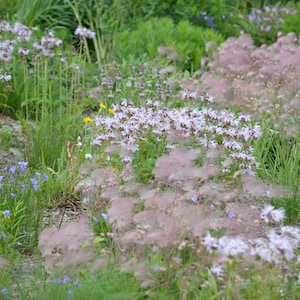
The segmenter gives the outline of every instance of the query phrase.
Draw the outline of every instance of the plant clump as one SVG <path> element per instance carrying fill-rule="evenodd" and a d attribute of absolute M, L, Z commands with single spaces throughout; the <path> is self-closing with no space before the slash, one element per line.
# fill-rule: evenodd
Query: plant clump
<path fill-rule="evenodd" d="M 209 63 L 209 68 L 201 77 L 202 86 L 209 91 L 209 93 L 215 97 L 220 105 L 232 105 L 257 115 L 257 117 L 270 116 L 278 127 L 282 124 L 292 123 L 297 117 L 299 102 L 297 91 L 299 87 L 298 76 L 299 70 L 298 65 L 300 54 L 297 44 L 297 39 L 294 33 L 290 33 L 285 36 L 278 35 L 276 42 L 268 46 L 264 45 L 259 47 L 255 47 L 251 36 L 242 33 L 238 38 L 230 38 L 221 45 L 214 54 L 214 60 Z M 291 136 L 295 133 L 292 125 L 287 131 Z"/>

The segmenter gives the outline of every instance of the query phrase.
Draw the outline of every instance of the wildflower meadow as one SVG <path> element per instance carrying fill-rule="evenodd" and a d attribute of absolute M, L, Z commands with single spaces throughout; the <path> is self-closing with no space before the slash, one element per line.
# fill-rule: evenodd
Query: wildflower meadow
<path fill-rule="evenodd" d="M 300 299 L 300 150 L 299 119 L 300 5 L 295 1 L 243 1 L 237 0 L 189 1 L 145 1 L 14 0 L 0 2 L 0 299 L 281 299 Z"/>

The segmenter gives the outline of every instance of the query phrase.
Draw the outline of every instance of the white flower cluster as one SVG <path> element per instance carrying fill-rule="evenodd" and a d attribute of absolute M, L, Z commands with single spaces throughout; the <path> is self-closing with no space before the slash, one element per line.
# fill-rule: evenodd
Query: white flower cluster
<path fill-rule="evenodd" d="M 288 262 L 293 262 L 300 263 L 300 256 L 296 254 L 300 246 L 300 228 L 289 226 L 281 226 L 277 233 L 273 228 L 268 233 L 267 231 L 266 237 L 262 237 L 246 242 L 239 237 L 228 237 L 224 236 L 220 238 L 215 238 L 211 236 L 210 232 L 207 233 L 202 242 L 202 243 L 206 248 L 209 253 L 217 252 L 222 258 L 223 262 L 227 261 L 228 259 L 243 255 L 248 248 L 251 255 L 271 264 L 278 265 L 283 265 Z M 261 216 L 265 220 L 266 216 L 273 212 L 273 221 L 280 222 L 283 220 L 284 213 L 284 209 L 275 209 L 271 206 L 267 206 L 262 212 Z M 212 273 L 218 276 L 222 276 L 222 265 L 216 265 L 211 268 Z"/>
<path fill-rule="evenodd" d="M 22 24 L 17 22 L 13 25 L 3 21 L 4 22 L 0 22 L 0 32 L 10 33 L 14 35 L 14 39 L 4 39 L 4 37 L 0 36 L 0 61 L 6 62 L 11 61 L 14 49 L 19 46 L 21 41 L 22 46 L 17 49 L 18 54 L 24 57 L 28 56 L 30 51 L 27 47 L 24 42 L 28 42 L 32 38 L 32 34 L 36 32 L 37 28 L 30 29 L 26 26 Z M 33 43 L 33 47 L 38 53 L 40 55 L 47 57 L 53 57 L 55 54 L 54 49 L 55 47 L 62 48 L 62 40 L 55 38 L 53 33 L 47 30 L 45 32 L 45 36 L 43 36 L 38 40 Z"/>
<path fill-rule="evenodd" d="M 76 35 L 81 39 L 88 38 L 93 39 L 95 36 L 95 32 L 91 31 L 91 30 L 86 28 L 86 27 L 79 27 L 75 30 L 74 34 Z"/>
<path fill-rule="evenodd" d="M 274 230 L 269 231 L 266 238 L 259 238 L 251 242 L 252 243 L 251 254 L 271 264 L 281 264 L 285 262 L 290 262 L 294 259 L 298 258 L 295 253 L 300 246 L 300 229 L 295 227 L 288 226 L 284 226 L 280 228 L 280 232 L 278 233 Z"/>
<path fill-rule="evenodd" d="M 146 107 L 134 107 L 130 101 L 125 100 L 119 105 L 115 105 L 113 108 L 116 113 L 112 116 L 100 116 L 96 118 L 95 123 L 100 129 L 101 134 L 97 135 L 93 141 L 93 145 L 101 145 L 105 142 L 116 143 L 120 144 L 130 155 L 139 149 L 138 143 L 146 132 L 151 130 L 158 140 L 163 136 L 167 136 L 170 132 L 175 131 L 181 136 L 194 138 L 200 145 L 209 148 L 215 148 L 218 144 L 216 139 L 222 135 L 223 147 L 229 151 L 232 158 L 239 162 L 240 169 L 245 173 L 252 174 L 257 164 L 252 154 L 253 149 L 247 143 L 250 139 L 254 139 L 260 136 L 260 128 L 258 124 L 253 126 L 248 124 L 250 117 L 242 115 L 236 115 L 228 111 L 224 110 L 218 112 L 205 108 L 201 110 L 189 108 L 179 108 L 171 109 L 165 108 L 159 109 L 160 102 L 148 99 Z"/>
<path fill-rule="evenodd" d="M 4 74 L 0 74 L 0 81 L 4 82 L 8 82 L 9 81 L 12 79 L 12 76 L 5 73 Z"/>
<path fill-rule="evenodd" d="M 204 102 L 205 103 L 213 103 L 215 99 L 214 97 L 206 93 L 203 97 L 203 95 L 197 95 L 199 94 L 195 91 L 184 90 L 182 93 L 182 96 L 184 100 L 197 99 L 198 99 Z"/>
<path fill-rule="evenodd" d="M 208 232 L 203 241 L 203 244 L 210 253 L 214 251 L 216 251 L 221 255 L 227 258 L 231 258 L 236 257 L 243 254 L 247 249 L 248 248 L 248 244 L 241 239 L 240 237 L 232 238 L 225 236 L 222 237 L 218 239 L 211 236 L 209 232 Z"/>
<path fill-rule="evenodd" d="M 0 31 L 5 32 L 9 32 L 14 34 L 17 35 L 17 40 L 25 41 L 29 41 L 32 34 L 36 29 L 36 28 L 30 30 L 27 26 L 22 24 L 18 22 L 12 25 L 5 21 L 1 21 L 0 24 Z"/>
<path fill-rule="evenodd" d="M 267 223 L 278 223 L 283 222 L 284 216 L 285 216 L 285 212 L 284 209 L 280 208 L 281 209 L 275 209 L 272 205 L 268 205 L 262 210 L 261 214 L 261 218 Z"/>
<path fill-rule="evenodd" d="M 55 38 L 53 32 L 49 31 L 46 31 L 46 35 L 44 36 L 38 41 L 33 44 L 33 46 L 42 56 L 49 57 L 54 57 L 55 55 L 54 49 L 57 47 L 57 48 L 61 48 L 62 46 L 62 40 Z"/>

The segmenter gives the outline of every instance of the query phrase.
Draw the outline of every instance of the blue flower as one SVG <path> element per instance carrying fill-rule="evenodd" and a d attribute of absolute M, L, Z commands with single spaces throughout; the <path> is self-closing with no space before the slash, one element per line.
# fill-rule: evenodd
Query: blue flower
<path fill-rule="evenodd" d="M 23 184 L 22 186 L 21 184 L 21 189 L 24 190 L 28 188 L 28 185 L 27 184 Z"/>
<path fill-rule="evenodd" d="M 69 282 L 70 280 L 69 276 L 65 275 L 63 279 L 63 283 L 65 284 Z"/>
<path fill-rule="evenodd" d="M 16 171 L 16 167 L 14 166 L 9 166 L 8 168 L 7 166 L 7 171 L 12 174 L 14 174 Z"/>
<path fill-rule="evenodd" d="M 29 162 L 20 161 L 22 162 L 18 162 L 19 167 L 19 171 L 22 172 L 23 172 L 27 169 L 28 163 Z"/>
<path fill-rule="evenodd" d="M 233 212 L 229 212 L 228 215 L 229 218 L 232 219 L 235 217 L 235 213 Z"/>
<path fill-rule="evenodd" d="M 49 175 L 44 175 L 42 179 L 42 183 L 43 182 L 47 181 L 49 177 L 47 176 Z"/>
<path fill-rule="evenodd" d="M 34 176 L 34 178 L 37 178 L 35 179 L 40 178 L 41 174 L 38 172 L 36 172 Z"/>
<path fill-rule="evenodd" d="M 33 178 L 30 178 L 30 180 L 35 191 L 40 190 L 40 188 L 39 188 L 37 179 Z"/>
<path fill-rule="evenodd" d="M 2 182 L 5 177 L 6 176 L 0 176 L 0 184 Z"/>
<path fill-rule="evenodd" d="M 94 224 L 97 225 L 99 222 L 97 218 L 95 217 L 93 217 Z"/>
<path fill-rule="evenodd" d="M 6 210 L 2 212 L 2 215 L 5 217 L 10 217 L 10 210 Z"/>
<path fill-rule="evenodd" d="M 191 199 L 193 203 L 197 203 L 199 199 L 197 198 L 199 197 L 192 197 L 192 199 Z"/>
<path fill-rule="evenodd" d="M 60 285 L 64 284 L 63 283 L 63 280 L 61 278 L 57 278 L 56 280 L 55 278 L 55 282 Z"/>
<path fill-rule="evenodd" d="M 17 197 L 16 196 L 16 194 L 14 193 L 10 193 L 10 197 L 13 198 Z"/>
<path fill-rule="evenodd" d="M 2 295 L 7 295 L 8 293 L 8 289 L 9 288 L 5 287 L 4 288 L 3 287 L 1 291 Z"/>
<path fill-rule="evenodd" d="M 210 204 L 210 209 L 213 210 L 216 208 L 214 204 Z"/>
<path fill-rule="evenodd" d="M 108 218 L 108 214 L 102 213 L 101 215 L 104 220 L 107 220 Z"/>

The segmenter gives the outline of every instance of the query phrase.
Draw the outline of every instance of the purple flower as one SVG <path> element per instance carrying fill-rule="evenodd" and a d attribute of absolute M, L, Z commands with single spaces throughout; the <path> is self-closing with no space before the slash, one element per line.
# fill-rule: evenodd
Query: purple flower
<path fill-rule="evenodd" d="M 101 215 L 104 220 L 107 220 L 108 218 L 108 214 L 102 213 Z"/>
<path fill-rule="evenodd" d="M 28 165 L 28 162 L 20 161 L 22 162 L 18 162 L 19 167 L 19 171 L 22 172 L 26 170 Z"/>
<path fill-rule="evenodd" d="M 210 209 L 213 210 L 216 208 L 214 204 L 210 204 Z"/>
<path fill-rule="evenodd" d="M 7 169 L 8 172 L 12 174 L 14 174 L 16 170 L 16 167 L 14 166 L 9 166 Z"/>
<path fill-rule="evenodd" d="M 3 287 L 1 291 L 2 295 L 7 295 L 8 293 L 8 289 L 9 288 L 5 287 L 4 288 Z"/>
<path fill-rule="evenodd" d="M 13 198 L 17 197 L 16 196 L 16 194 L 14 193 L 10 193 L 10 197 Z"/>
<path fill-rule="evenodd" d="M 23 184 L 22 186 L 21 184 L 21 189 L 24 190 L 28 188 L 28 185 L 27 184 Z"/>
<path fill-rule="evenodd" d="M 192 199 L 191 199 L 193 203 L 197 203 L 199 199 L 197 198 L 199 197 L 192 197 Z"/>
<path fill-rule="evenodd" d="M 97 218 L 95 217 L 93 217 L 94 224 L 97 225 L 99 222 Z"/>
<path fill-rule="evenodd" d="M 47 176 L 49 175 L 44 175 L 42 181 L 42 182 L 47 181 L 49 177 Z"/>
<path fill-rule="evenodd" d="M 232 219 L 235 217 L 235 213 L 233 212 L 229 212 L 228 215 L 229 218 Z"/>
<path fill-rule="evenodd" d="M 35 191 L 39 191 L 38 190 L 40 191 L 40 188 L 39 188 L 37 179 L 31 178 L 30 179 L 30 180 Z"/>
<path fill-rule="evenodd" d="M 0 184 L 2 182 L 5 177 L 6 176 L 0 176 Z"/>
<path fill-rule="evenodd" d="M 6 210 L 2 212 L 2 215 L 5 217 L 10 217 L 10 210 Z"/>
<path fill-rule="evenodd" d="M 38 179 L 39 177 L 40 179 L 41 174 L 38 172 L 36 172 L 34 176 L 34 178 Z"/>
<path fill-rule="evenodd" d="M 55 282 L 60 285 L 64 284 L 63 283 L 63 280 L 61 278 L 57 278 L 56 280 L 55 278 Z"/>
<path fill-rule="evenodd" d="M 91 30 L 84 27 L 82 28 L 78 27 L 75 31 L 74 33 L 82 39 L 85 38 L 89 38 L 91 39 L 95 37 L 95 32 L 91 31 Z"/>
<path fill-rule="evenodd" d="M 69 282 L 70 280 L 69 276 L 65 275 L 63 279 L 63 283 L 65 284 Z"/>

